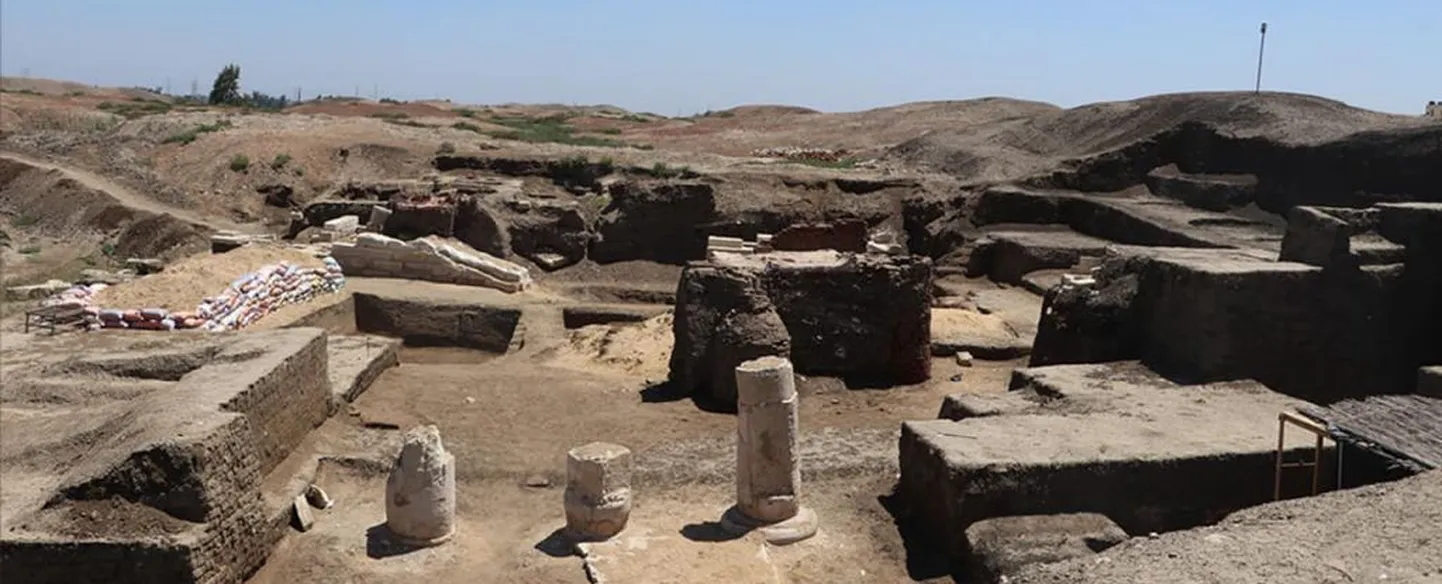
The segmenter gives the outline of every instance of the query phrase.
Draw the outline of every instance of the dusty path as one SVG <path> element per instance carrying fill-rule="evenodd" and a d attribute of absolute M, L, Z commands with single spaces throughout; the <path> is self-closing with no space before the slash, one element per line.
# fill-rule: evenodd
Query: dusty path
<path fill-rule="evenodd" d="M 213 217 L 204 217 L 191 211 L 180 209 L 138 194 L 111 180 L 91 172 L 10 152 L 0 151 L 1 158 L 48 170 L 55 170 L 89 188 L 103 192 L 115 199 L 119 204 L 132 209 L 159 214 L 168 214 L 187 222 L 216 231 L 227 230 L 245 233 L 259 233 L 260 227 L 256 225 L 244 225 Z"/>

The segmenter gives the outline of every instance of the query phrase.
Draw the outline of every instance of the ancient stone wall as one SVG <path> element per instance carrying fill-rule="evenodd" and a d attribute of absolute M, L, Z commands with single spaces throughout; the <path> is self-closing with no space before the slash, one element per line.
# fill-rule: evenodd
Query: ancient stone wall
<path fill-rule="evenodd" d="M 531 283 L 529 272 L 523 267 L 472 249 L 464 249 L 461 244 L 423 239 L 406 242 L 374 234 L 362 234 L 354 244 L 335 244 L 331 255 L 340 263 L 345 274 L 349 276 L 412 279 L 492 288 L 508 292 L 517 292 L 528 288 Z"/>

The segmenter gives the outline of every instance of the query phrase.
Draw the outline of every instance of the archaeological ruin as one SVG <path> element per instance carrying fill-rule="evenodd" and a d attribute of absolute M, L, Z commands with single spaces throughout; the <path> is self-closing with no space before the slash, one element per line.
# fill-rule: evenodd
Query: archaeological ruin
<path fill-rule="evenodd" d="M 1416 115 L 1390 117 L 1307 95 L 1179 94 L 1067 109 L 997 98 L 966 105 L 979 111 L 899 137 L 908 114 L 833 114 L 769 106 L 675 119 L 594 109 L 465 109 L 426 103 L 319 104 L 314 124 L 358 124 L 303 155 L 221 174 L 251 199 L 169 207 L 41 154 L 50 126 L 0 137 L 0 212 L 29 254 L 5 245 L 6 293 L 0 335 L 0 583 L 555 582 L 934 582 L 1435 581 L 1442 509 L 1442 126 Z M 885 145 L 782 146 L 745 140 L 813 122 L 847 136 L 889 127 Z M 127 120 L 146 152 L 200 152 L 222 135 L 168 142 Z M 238 116 L 227 137 L 271 136 L 287 113 Z M 540 125 L 590 146 L 498 138 Z M 706 130 L 736 141 L 715 152 L 691 152 Z M 659 149 L 595 145 L 643 135 Z"/>

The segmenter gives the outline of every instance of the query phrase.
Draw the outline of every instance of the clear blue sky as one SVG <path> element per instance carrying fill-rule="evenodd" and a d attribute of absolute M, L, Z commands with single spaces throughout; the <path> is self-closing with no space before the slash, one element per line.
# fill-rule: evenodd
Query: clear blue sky
<path fill-rule="evenodd" d="M 897 0 L 891 3 L 850 0 L 533 0 L 527 1 L 363 0 L 0 0 L 0 74 L 57 78 L 103 85 L 164 85 L 183 93 L 196 78 L 203 92 L 226 62 L 241 64 L 245 90 L 339 94 L 372 93 L 403 99 L 446 97 L 467 103 L 534 102 L 614 105 L 672 115 L 753 103 L 794 104 L 830 111 L 861 109 L 904 102 L 1002 95 L 1046 101 L 1066 106 L 1176 91 L 1250 89 L 1254 81 L 1259 23 L 1269 22 L 1264 88 L 1318 94 L 1384 112 L 1419 113 L 1428 99 L 1442 99 L 1442 0 Z"/>

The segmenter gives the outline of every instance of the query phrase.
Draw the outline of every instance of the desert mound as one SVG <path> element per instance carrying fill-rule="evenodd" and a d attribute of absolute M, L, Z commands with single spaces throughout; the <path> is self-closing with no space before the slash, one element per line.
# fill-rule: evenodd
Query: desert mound
<path fill-rule="evenodd" d="M 1337 140 L 1359 132 L 1417 127 L 1425 123 L 1421 118 L 1368 111 L 1326 98 L 1291 93 L 1200 92 L 1157 95 L 1129 101 L 1097 103 L 1025 117 L 939 129 L 898 145 L 887 154 L 896 161 L 928 167 L 980 182 L 1016 179 L 1048 171 L 1066 160 L 1115 150 L 1150 139 L 1188 123 L 1203 124 L 1233 138 L 1259 138 L 1287 145 L 1315 145 Z"/>

